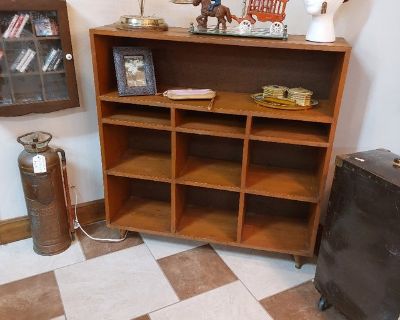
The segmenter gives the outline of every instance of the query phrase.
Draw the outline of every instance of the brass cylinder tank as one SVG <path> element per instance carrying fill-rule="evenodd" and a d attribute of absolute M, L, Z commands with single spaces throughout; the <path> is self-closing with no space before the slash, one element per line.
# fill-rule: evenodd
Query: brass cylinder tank
<path fill-rule="evenodd" d="M 51 134 L 43 132 L 33 132 L 20 137 L 16 140 L 24 146 L 24 150 L 20 153 L 18 160 L 28 214 L 30 219 L 33 242 L 33 248 L 35 252 L 41 255 L 53 255 L 61 252 L 67 249 L 71 244 L 73 228 L 72 210 L 70 200 L 66 170 L 66 163 L 65 152 L 61 149 L 54 149 L 47 146 L 52 138 Z"/>

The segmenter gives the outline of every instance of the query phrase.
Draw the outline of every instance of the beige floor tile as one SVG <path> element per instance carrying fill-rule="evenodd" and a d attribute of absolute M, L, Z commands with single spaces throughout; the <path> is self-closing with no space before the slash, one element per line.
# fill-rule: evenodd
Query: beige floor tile
<path fill-rule="evenodd" d="M 69 249 L 59 254 L 52 256 L 40 256 L 33 251 L 33 243 L 31 238 L 0 246 L 0 284 L 6 283 L 29 277 L 34 275 L 44 273 L 59 268 L 83 261 L 86 259 L 85 258 L 78 241 L 73 242 Z"/>
<path fill-rule="evenodd" d="M 64 312 L 57 283 L 53 272 L 49 272 L 0 286 L 0 319 L 9 320 L 46 320 L 62 316 Z"/>
<path fill-rule="evenodd" d="M 225 247 L 219 246 L 214 246 L 217 252 L 228 266 L 250 291 L 255 297 L 259 300 L 296 286 L 314 278 L 315 274 L 315 264 L 311 263 L 305 263 L 300 270 L 295 268 L 294 261 L 290 255 L 271 254 L 259 251 Z"/>
<path fill-rule="evenodd" d="M 64 306 L 67 320 L 96 320 L 100 319 L 117 320 L 134 318 L 177 302 L 178 298 L 146 246 L 140 245 L 92 259 L 79 264 L 56 270 L 56 276 Z"/>
<path fill-rule="evenodd" d="M 81 230 L 78 230 L 77 233 L 84 253 L 86 258 L 89 259 L 124 249 L 141 244 L 144 243 L 143 242 L 139 234 L 134 232 L 129 232 L 126 240 L 122 242 L 118 243 L 112 243 L 100 242 L 89 239 Z M 107 228 L 105 221 L 101 221 L 83 227 L 88 234 L 94 237 L 99 238 L 116 239 L 120 238 L 120 234 L 119 230 Z"/>
<path fill-rule="evenodd" d="M 345 320 L 345 318 L 337 311 L 332 307 L 328 309 L 324 312 L 320 312 L 317 307 L 317 303 L 320 297 L 318 292 L 311 281 L 260 301 L 269 314 L 276 320 Z"/>
<path fill-rule="evenodd" d="M 270 316 L 238 280 L 232 283 L 207 292 L 183 301 L 150 314 L 151 320 L 273 320 Z"/>
<path fill-rule="evenodd" d="M 182 239 L 178 239 L 166 237 L 147 235 L 142 234 L 143 240 L 150 250 L 155 258 L 159 259 L 182 252 L 186 251 L 205 244 L 201 242 Z"/>
<path fill-rule="evenodd" d="M 235 276 L 222 260 L 209 245 L 199 247 L 158 260 L 160 266 L 178 295 L 180 299 L 186 299 L 237 280 Z"/>

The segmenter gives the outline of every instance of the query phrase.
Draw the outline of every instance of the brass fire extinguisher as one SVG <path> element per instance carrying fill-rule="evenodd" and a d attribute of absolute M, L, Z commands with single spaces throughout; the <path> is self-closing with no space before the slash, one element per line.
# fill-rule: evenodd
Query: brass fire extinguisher
<path fill-rule="evenodd" d="M 43 132 L 34 132 L 18 137 L 17 141 L 24 146 L 24 150 L 20 154 L 18 160 L 28 214 L 30 218 L 33 243 L 33 248 L 35 252 L 41 255 L 53 255 L 61 252 L 65 250 L 70 246 L 74 230 L 73 223 L 74 218 L 71 203 L 67 177 L 65 152 L 61 149 L 52 149 L 48 145 L 52 138 L 51 134 Z"/>

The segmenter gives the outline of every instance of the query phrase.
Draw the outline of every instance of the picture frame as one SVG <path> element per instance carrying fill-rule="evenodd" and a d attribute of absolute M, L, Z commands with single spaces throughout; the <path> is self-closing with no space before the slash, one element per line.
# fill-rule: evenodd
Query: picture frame
<path fill-rule="evenodd" d="M 113 52 L 118 90 L 120 96 L 151 95 L 155 95 L 157 92 L 154 68 L 152 53 L 150 49 L 142 47 L 114 47 Z"/>

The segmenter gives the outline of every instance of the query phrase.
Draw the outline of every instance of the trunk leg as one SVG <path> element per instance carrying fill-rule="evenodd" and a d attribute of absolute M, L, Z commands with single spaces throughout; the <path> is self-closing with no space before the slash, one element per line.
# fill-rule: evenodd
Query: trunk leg
<path fill-rule="evenodd" d="M 302 265 L 302 257 L 300 256 L 294 255 L 295 266 L 297 269 L 301 269 Z"/>

